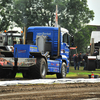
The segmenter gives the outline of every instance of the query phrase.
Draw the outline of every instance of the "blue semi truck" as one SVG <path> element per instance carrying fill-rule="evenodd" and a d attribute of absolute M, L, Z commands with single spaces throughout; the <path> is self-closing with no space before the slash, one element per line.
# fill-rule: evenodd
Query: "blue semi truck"
<path fill-rule="evenodd" d="M 14 47 L 14 51 L 13 53 L 9 51 L 8 52 L 2 51 L 1 53 L 6 56 L 5 57 L 1 57 L 0 60 L 0 78 L 14 78 L 17 72 L 22 72 L 24 78 L 30 78 L 34 79 L 45 78 L 46 75 L 51 74 L 56 74 L 57 78 L 65 78 L 67 73 L 69 72 L 69 55 L 70 39 L 71 35 L 69 34 L 68 30 L 63 28 L 39 26 L 34 26 L 36 27 L 28 27 L 26 34 L 25 43 L 26 44 L 15 44 Z"/>

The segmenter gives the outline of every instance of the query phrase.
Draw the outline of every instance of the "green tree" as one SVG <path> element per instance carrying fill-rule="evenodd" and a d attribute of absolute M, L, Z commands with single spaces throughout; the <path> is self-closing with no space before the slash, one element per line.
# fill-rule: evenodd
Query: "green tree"
<path fill-rule="evenodd" d="M 0 31 L 7 30 L 8 26 L 10 25 L 10 21 L 13 7 L 12 4 L 12 0 L 0 0 Z"/>
<path fill-rule="evenodd" d="M 78 48 L 77 49 L 78 52 L 87 52 L 87 48 L 90 44 L 90 39 L 91 33 L 94 29 L 95 32 L 96 28 L 95 27 L 88 25 L 86 26 L 81 30 L 75 34 L 75 43 Z"/>
<path fill-rule="evenodd" d="M 15 1 L 14 5 L 15 3 L 14 7 L 15 11 L 15 16 L 14 20 L 20 27 L 24 26 L 28 27 L 29 26 L 47 26 L 45 25 L 49 26 L 53 26 L 55 14 L 54 16 L 55 9 L 54 8 L 55 6 L 52 2 L 52 0 L 15 0 L 14 3 Z"/>
<path fill-rule="evenodd" d="M 94 13 L 91 9 L 90 11 L 87 4 L 87 0 L 63 0 L 65 1 L 64 6 L 65 4 L 65 9 L 64 10 L 62 9 L 61 13 L 59 17 L 60 17 L 59 20 L 60 18 L 60 22 L 59 22 L 61 26 L 62 26 L 66 27 L 69 31 L 71 33 L 74 35 L 83 28 L 85 28 L 83 27 L 91 21 L 89 20 L 93 20 L 94 16 Z"/>

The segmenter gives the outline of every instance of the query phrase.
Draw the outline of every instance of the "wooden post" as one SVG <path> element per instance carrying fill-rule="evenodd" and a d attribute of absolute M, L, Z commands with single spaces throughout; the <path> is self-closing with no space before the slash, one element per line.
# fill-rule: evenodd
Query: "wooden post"
<path fill-rule="evenodd" d="M 25 45 L 26 33 L 26 27 L 24 27 L 24 43 Z"/>

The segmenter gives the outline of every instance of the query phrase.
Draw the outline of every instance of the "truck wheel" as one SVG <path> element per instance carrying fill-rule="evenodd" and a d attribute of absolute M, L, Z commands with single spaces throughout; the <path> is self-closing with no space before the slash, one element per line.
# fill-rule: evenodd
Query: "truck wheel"
<path fill-rule="evenodd" d="M 41 78 L 44 79 L 47 73 L 47 64 L 45 59 L 43 58 L 37 58 L 37 61 L 36 66 L 34 66 L 32 70 L 33 72 L 32 73 L 32 77 L 37 79 Z"/>
<path fill-rule="evenodd" d="M 65 62 L 63 62 L 62 65 L 61 69 L 61 73 L 58 73 L 56 74 L 57 78 L 65 78 L 67 73 L 67 67 L 65 66 L 67 66 Z"/>

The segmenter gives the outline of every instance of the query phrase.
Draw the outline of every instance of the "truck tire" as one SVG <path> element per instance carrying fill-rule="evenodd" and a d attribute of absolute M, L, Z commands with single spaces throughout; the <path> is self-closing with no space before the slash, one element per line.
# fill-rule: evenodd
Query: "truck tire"
<path fill-rule="evenodd" d="M 61 69 L 61 73 L 58 73 L 56 74 L 57 78 L 65 78 L 67 73 L 67 66 L 65 62 L 63 62 L 62 65 Z"/>
<path fill-rule="evenodd" d="M 37 60 L 36 67 L 35 65 L 32 69 L 32 73 L 31 71 L 32 74 L 32 77 L 35 79 L 44 79 L 47 73 L 47 64 L 45 59 L 43 58 L 37 58 Z"/>

